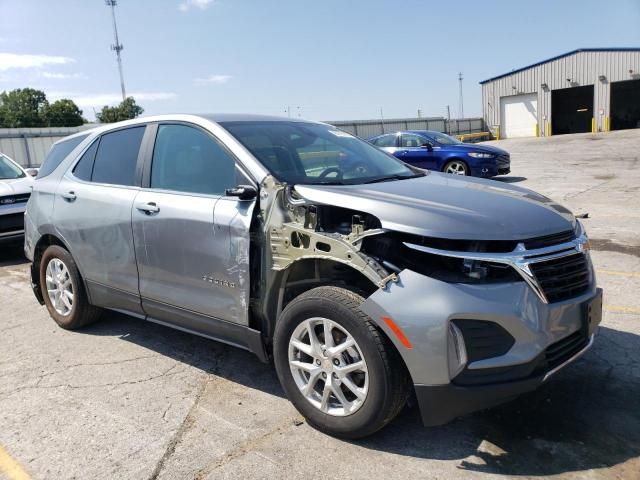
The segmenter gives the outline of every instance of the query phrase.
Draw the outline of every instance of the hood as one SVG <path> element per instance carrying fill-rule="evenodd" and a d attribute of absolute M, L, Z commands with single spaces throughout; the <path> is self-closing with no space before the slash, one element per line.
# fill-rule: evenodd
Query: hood
<path fill-rule="evenodd" d="M 563 232 L 574 228 L 575 220 L 570 211 L 548 198 L 529 190 L 496 181 L 470 178 L 432 172 L 420 178 L 361 185 L 330 186 L 318 185 L 297 185 L 294 190 L 310 202 L 345 207 L 374 215 L 380 220 L 383 228 L 406 233 L 439 238 L 477 240 L 521 240 Z"/>
<path fill-rule="evenodd" d="M 452 145 L 441 146 L 445 148 L 450 151 L 459 151 L 467 153 L 469 152 L 473 152 L 490 153 L 496 155 L 509 155 L 506 151 L 496 147 L 488 145 L 474 144 L 456 144 Z"/>
<path fill-rule="evenodd" d="M 4 196 L 15 195 L 19 194 L 30 193 L 34 182 L 33 178 L 27 175 L 28 176 L 16 179 L 0 179 L 0 196 Z"/>

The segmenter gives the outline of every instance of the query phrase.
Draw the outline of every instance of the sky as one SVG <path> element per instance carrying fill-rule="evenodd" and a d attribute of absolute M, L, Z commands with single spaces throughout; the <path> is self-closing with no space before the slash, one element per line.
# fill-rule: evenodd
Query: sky
<path fill-rule="evenodd" d="M 381 110 L 385 118 L 426 116 L 445 116 L 449 104 L 452 118 L 459 115 L 458 72 L 462 72 L 465 117 L 481 115 L 481 91 L 479 81 L 579 48 L 600 47 L 640 47 L 640 0 L 521 1 L 337 0 L 118 0 L 116 9 L 126 89 L 145 110 L 145 114 L 226 112 L 288 115 L 316 120 L 379 119 Z M 42 89 L 50 100 L 72 98 L 91 121 L 104 104 L 117 104 L 121 99 L 116 58 L 109 46 L 114 43 L 110 9 L 103 0 L 0 0 L 0 91 L 26 87 Z"/>

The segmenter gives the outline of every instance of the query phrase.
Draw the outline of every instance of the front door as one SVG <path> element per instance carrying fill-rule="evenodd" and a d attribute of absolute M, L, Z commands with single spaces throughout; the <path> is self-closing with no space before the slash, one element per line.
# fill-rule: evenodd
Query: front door
<path fill-rule="evenodd" d="M 225 322 L 248 326 L 249 279 L 249 229 L 254 202 L 225 196 L 225 190 L 249 180 L 238 181 L 237 161 L 222 144 L 209 133 L 198 127 L 187 124 L 159 124 L 152 154 L 148 161 L 142 190 L 135 199 L 133 207 L 133 228 L 140 282 L 139 286 L 144 310 L 153 319 L 227 341 Z"/>
<path fill-rule="evenodd" d="M 420 135 L 412 134 L 402 134 L 400 138 L 400 146 L 396 155 L 400 159 L 407 163 L 423 169 L 436 169 L 437 167 L 436 156 L 432 149 L 426 147 L 428 140 Z"/>

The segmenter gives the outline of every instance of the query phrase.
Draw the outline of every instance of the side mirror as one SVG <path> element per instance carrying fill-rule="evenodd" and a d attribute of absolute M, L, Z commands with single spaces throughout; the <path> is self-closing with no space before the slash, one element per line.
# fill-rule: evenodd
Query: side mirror
<path fill-rule="evenodd" d="M 251 200 L 257 197 L 257 190 L 254 186 L 248 185 L 239 185 L 235 187 L 231 188 L 225 190 L 226 196 L 236 197 L 240 200 Z"/>
<path fill-rule="evenodd" d="M 433 149 L 433 145 L 429 142 L 425 142 L 422 146 L 421 144 L 421 148 L 424 148 L 428 150 L 428 151 L 432 151 Z"/>
<path fill-rule="evenodd" d="M 37 168 L 28 168 L 24 170 L 28 175 L 32 177 L 36 177 L 38 175 L 39 169 Z"/>

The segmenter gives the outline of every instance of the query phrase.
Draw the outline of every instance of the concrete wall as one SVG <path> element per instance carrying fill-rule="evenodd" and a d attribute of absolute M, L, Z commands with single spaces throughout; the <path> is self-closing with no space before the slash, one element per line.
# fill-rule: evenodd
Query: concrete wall
<path fill-rule="evenodd" d="M 489 129 L 495 134 L 496 128 L 501 125 L 500 110 L 500 97 L 536 92 L 538 101 L 538 129 L 541 136 L 547 134 L 547 123 L 551 123 L 551 90 L 579 86 L 594 85 L 594 112 L 596 131 L 604 131 L 610 114 L 610 83 L 613 82 L 640 78 L 640 49 L 609 50 L 583 50 L 504 75 L 482 82 L 483 117 Z M 600 80 L 600 75 L 606 78 Z M 541 88 L 544 83 L 547 88 Z"/>

